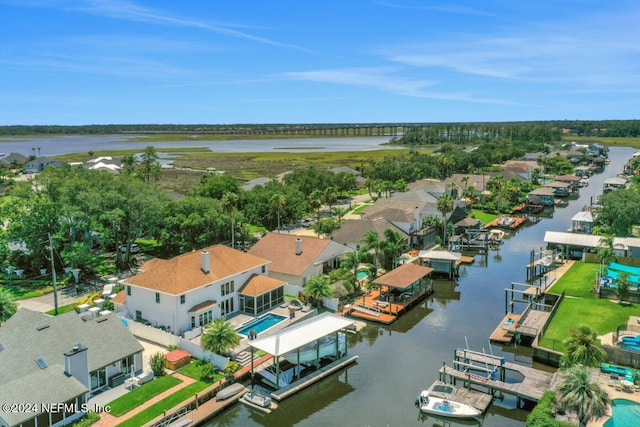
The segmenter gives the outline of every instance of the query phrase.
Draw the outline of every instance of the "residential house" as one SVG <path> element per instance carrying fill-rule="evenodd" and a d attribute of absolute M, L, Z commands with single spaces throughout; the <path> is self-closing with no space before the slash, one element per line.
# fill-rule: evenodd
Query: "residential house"
<path fill-rule="evenodd" d="M 112 385 L 121 384 L 127 375 L 143 370 L 143 348 L 119 318 L 113 314 L 104 315 L 96 319 L 84 321 L 74 312 L 52 316 L 22 308 L 0 327 L 0 402 L 11 404 L 66 404 L 66 407 L 55 406 L 49 411 L 41 405 L 30 407 L 34 410 L 6 411 L 5 407 L 0 409 L 0 426 L 35 426 L 39 427 L 66 424 L 83 415 L 82 411 L 74 410 L 85 404 L 90 397 Z"/>
<path fill-rule="evenodd" d="M 27 173 L 38 173 L 43 171 L 45 167 L 49 166 L 56 167 L 60 167 L 63 163 L 51 158 L 44 156 L 30 160 L 26 163 L 24 171 Z"/>
<path fill-rule="evenodd" d="M 535 189 L 529 193 L 530 197 L 536 196 L 536 202 L 544 206 L 555 206 L 555 189 L 550 187 L 541 187 L 536 189 Z"/>
<path fill-rule="evenodd" d="M 119 173 L 122 169 L 121 162 L 118 161 L 109 156 L 102 156 L 86 161 L 85 165 L 88 169 L 95 170 L 104 170 L 113 173 Z"/>
<path fill-rule="evenodd" d="M 614 237 L 612 240 L 612 244 L 614 251 L 614 256 L 619 257 L 640 258 L 640 238 L 634 237 Z"/>
<path fill-rule="evenodd" d="M 618 189 L 622 189 L 626 188 L 627 183 L 627 179 L 619 177 L 609 178 L 604 180 L 603 185 L 603 193 L 607 193 Z"/>
<path fill-rule="evenodd" d="M 28 158 L 20 153 L 13 152 L 1 158 L 0 161 L 3 164 L 8 168 L 15 167 L 21 167 L 27 162 Z"/>
<path fill-rule="evenodd" d="M 270 262 L 264 258 L 221 245 L 216 245 L 200 250 L 180 255 L 169 260 L 152 259 L 141 266 L 142 272 L 121 282 L 125 285 L 128 315 L 138 321 L 163 328 L 176 335 L 204 326 L 217 318 L 227 316 L 239 312 L 246 312 L 252 314 L 268 309 L 283 302 L 285 281 L 266 281 L 259 276 L 268 275 Z M 254 304 L 257 296 L 262 296 L 258 307 Z M 247 295 L 242 294 L 243 288 L 251 292 Z"/>
<path fill-rule="evenodd" d="M 271 260 L 268 273 L 269 277 L 275 278 L 299 287 L 304 287 L 310 277 L 321 275 L 339 266 L 340 258 L 353 249 L 329 239 L 323 239 L 270 232 L 260 239 L 247 253 L 251 255 Z"/>
<path fill-rule="evenodd" d="M 570 231 L 572 232 L 590 234 L 592 233 L 594 224 L 594 219 L 592 213 L 589 211 L 580 211 L 575 215 L 571 218 L 572 224 Z"/>
<path fill-rule="evenodd" d="M 340 167 L 336 167 L 329 169 L 329 171 L 336 175 L 340 173 L 345 173 L 349 174 L 354 175 L 356 179 L 356 183 L 361 184 L 367 180 L 363 177 L 361 172 L 357 170 L 347 166 L 338 166 Z"/>
<path fill-rule="evenodd" d="M 555 180 L 557 181 L 553 181 L 545 182 L 541 185 L 546 188 L 553 188 L 555 196 L 560 197 L 565 197 L 569 196 L 572 192 L 572 185 L 567 182 L 562 182 Z"/>

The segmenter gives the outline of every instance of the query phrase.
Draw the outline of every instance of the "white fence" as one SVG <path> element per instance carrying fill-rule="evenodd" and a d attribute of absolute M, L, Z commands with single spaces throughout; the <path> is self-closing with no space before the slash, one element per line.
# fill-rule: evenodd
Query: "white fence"
<path fill-rule="evenodd" d="M 191 341 L 164 331 L 160 329 L 145 325 L 126 318 L 127 326 L 134 336 L 160 345 L 166 347 L 173 345 L 177 346 L 191 354 L 195 358 L 205 360 L 213 363 L 216 368 L 223 369 L 229 363 L 230 359 L 203 349 L 200 345 Z"/>

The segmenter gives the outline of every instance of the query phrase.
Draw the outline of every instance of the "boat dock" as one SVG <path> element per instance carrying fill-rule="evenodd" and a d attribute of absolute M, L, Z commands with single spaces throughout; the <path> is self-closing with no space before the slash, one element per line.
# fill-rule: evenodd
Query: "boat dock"
<path fill-rule="evenodd" d="M 459 403 L 474 407 L 484 413 L 491 403 L 493 399 L 491 395 L 471 389 L 459 387 L 445 383 L 441 381 L 435 381 L 428 390 L 430 395 L 440 398 L 453 400 Z M 445 389 L 448 388 L 452 388 L 454 393 L 450 393 L 438 391 L 438 389 Z"/>
<path fill-rule="evenodd" d="M 340 359 L 325 366 L 314 372 L 271 393 L 271 397 L 275 400 L 280 401 L 320 380 L 345 367 L 356 362 L 359 356 L 355 355 L 342 359 Z"/>
<path fill-rule="evenodd" d="M 527 221 L 527 217 L 514 217 L 501 216 L 484 225 L 484 229 L 495 228 L 493 227 L 511 229 L 513 230 L 518 228 Z"/>
<path fill-rule="evenodd" d="M 391 324 L 402 314 L 434 293 L 433 286 L 430 284 L 413 295 L 405 297 L 402 301 L 396 300 L 391 302 L 380 300 L 381 293 L 379 289 L 372 289 L 362 299 L 344 307 L 340 313 L 344 316 L 356 317 L 362 319 L 385 324 Z"/>
<path fill-rule="evenodd" d="M 504 344 L 509 344 L 513 340 L 515 333 L 515 324 L 520 320 L 520 315 L 513 313 L 507 313 L 507 314 L 493 332 L 490 337 L 490 341 L 496 342 Z"/>
<path fill-rule="evenodd" d="M 504 358 L 468 350 L 455 350 L 454 363 L 458 368 L 447 366 L 444 362 L 439 371 L 440 381 L 450 383 L 455 385 L 457 381 L 462 381 L 466 388 L 481 387 L 482 391 L 492 396 L 498 393 L 503 393 L 513 395 L 518 399 L 518 404 L 522 399 L 530 401 L 537 402 L 550 387 L 554 374 L 529 367 L 505 361 Z M 523 382 L 509 383 L 505 381 L 507 370 L 518 372 L 523 376 Z M 486 376 L 472 373 L 472 370 L 483 372 L 490 371 Z M 497 378 L 494 372 L 498 373 Z"/>

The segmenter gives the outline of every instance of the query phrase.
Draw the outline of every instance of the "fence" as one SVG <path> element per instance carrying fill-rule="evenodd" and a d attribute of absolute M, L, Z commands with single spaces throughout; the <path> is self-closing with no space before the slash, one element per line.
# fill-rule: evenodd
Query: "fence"
<path fill-rule="evenodd" d="M 223 369 L 229 363 L 230 359 L 203 349 L 200 345 L 196 343 L 154 327 L 148 326 L 127 318 L 127 326 L 134 336 L 160 345 L 165 347 L 172 346 L 177 346 L 191 354 L 194 358 L 206 360 L 212 363 L 219 369 Z"/>
<path fill-rule="evenodd" d="M 543 337 L 552 319 L 565 296 L 565 292 L 563 292 L 556 300 L 552 302 L 552 296 L 547 294 L 548 302 L 553 304 L 548 318 L 541 328 L 537 336 L 537 346 L 534 340 L 533 351 L 533 359 L 539 361 L 553 365 L 558 365 L 565 347 L 562 341 Z"/>
<path fill-rule="evenodd" d="M 615 347 L 607 345 L 602 346 L 607 353 L 607 361 L 613 364 L 631 367 L 635 369 L 640 369 L 640 352 L 633 351 L 624 349 L 619 347 Z"/>
<path fill-rule="evenodd" d="M 601 286 L 599 292 L 600 298 L 609 299 L 619 299 L 619 297 L 616 293 L 616 289 L 606 288 Z M 640 292 L 636 291 L 628 291 L 623 300 L 624 302 L 640 303 Z"/>

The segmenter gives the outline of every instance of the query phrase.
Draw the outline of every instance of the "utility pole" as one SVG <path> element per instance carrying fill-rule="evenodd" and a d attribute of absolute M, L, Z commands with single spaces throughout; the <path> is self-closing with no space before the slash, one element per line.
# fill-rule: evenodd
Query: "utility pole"
<path fill-rule="evenodd" d="M 50 246 L 50 253 L 51 263 L 52 275 L 54 294 L 54 299 L 55 315 L 58 316 L 58 298 L 57 291 L 56 274 L 54 254 L 52 236 L 51 238 L 51 233 L 48 233 L 48 237 Z"/>

